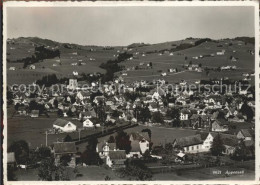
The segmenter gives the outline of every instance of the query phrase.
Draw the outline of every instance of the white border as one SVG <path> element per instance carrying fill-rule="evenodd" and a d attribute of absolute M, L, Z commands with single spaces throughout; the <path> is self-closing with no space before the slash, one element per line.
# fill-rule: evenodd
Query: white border
<path fill-rule="evenodd" d="M 259 35 L 259 5 L 258 1 L 227 1 L 223 2 L 215 1 L 211 2 L 207 1 L 184 1 L 180 1 L 146 2 L 141 2 L 137 1 L 133 2 L 112 1 L 82 2 L 35 2 L 20 2 L 10 1 L 3 3 L 3 107 L 3 119 L 4 127 L 3 134 L 4 132 L 3 153 L 3 168 L 4 184 L 33 184 L 37 183 L 44 184 L 206 184 L 242 184 L 240 185 L 249 184 L 259 184 L 260 176 L 260 167 L 259 156 L 260 152 L 259 143 L 259 132 L 260 130 L 259 125 L 260 117 L 259 107 L 260 109 L 259 79 Z M 7 146 L 7 140 L 5 136 L 7 136 L 7 129 L 6 125 L 7 123 L 6 94 L 7 90 L 6 85 L 7 76 L 6 61 L 6 48 L 7 32 L 6 23 L 7 7 L 84 7 L 119 7 L 126 6 L 130 7 L 139 6 L 139 7 L 150 6 L 163 7 L 168 6 L 178 6 L 176 7 L 187 6 L 189 7 L 198 6 L 254 6 L 255 8 L 255 89 L 256 95 L 255 118 L 256 121 L 255 126 L 256 134 L 255 138 L 256 148 L 256 161 L 255 180 L 249 181 L 217 181 L 217 179 L 214 181 L 146 181 L 60 181 L 54 181 L 50 182 L 44 181 L 7 181 L 7 176 L 6 172 L 7 168 L 7 152 L 6 154 Z"/>

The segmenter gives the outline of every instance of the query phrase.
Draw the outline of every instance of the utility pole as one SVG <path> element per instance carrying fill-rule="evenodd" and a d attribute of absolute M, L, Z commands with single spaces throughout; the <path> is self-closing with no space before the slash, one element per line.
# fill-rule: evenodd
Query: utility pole
<path fill-rule="evenodd" d="M 46 148 L 48 145 L 48 140 L 47 137 L 48 139 L 48 134 L 47 129 L 45 133 L 46 135 Z"/>

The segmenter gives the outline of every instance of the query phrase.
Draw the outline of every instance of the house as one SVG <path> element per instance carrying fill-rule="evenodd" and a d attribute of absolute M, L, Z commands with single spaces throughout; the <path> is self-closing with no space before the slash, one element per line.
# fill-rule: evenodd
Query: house
<path fill-rule="evenodd" d="M 34 70 L 36 68 L 35 65 L 31 65 L 30 64 L 29 69 L 33 69 Z"/>
<path fill-rule="evenodd" d="M 167 74 L 168 73 L 165 72 L 161 73 L 161 76 L 166 76 Z"/>
<path fill-rule="evenodd" d="M 59 119 L 56 119 L 53 123 L 53 128 L 56 130 L 64 132 L 71 132 L 76 131 L 77 127 L 76 125 L 71 122 L 70 121 L 58 118 Z"/>
<path fill-rule="evenodd" d="M 236 58 L 232 56 L 230 60 L 232 61 L 230 62 L 236 62 L 238 60 Z"/>
<path fill-rule="evenodd" d="M 182 109 L 180 115 L 180 120 L 183 121 L 190 119 L 189 118 L 189 116 L 190 112 L 186 109 Z"/>
<path fill-rule="evenodd" d="M 157 112 L 158 110 L 158 106 L 155 102 L 151 102 L 153 103 L 150 103 L 148 107 L 151 112 Z"/>
<path fill-rule="evenodd" d="M 14 67 L 9 67 L 9 70 L 16 70 L 16 68 Z"/>
<path fill-rule="evenodd" d="M 100 142 L 102 143 L 98 143 L 96 147 L 96 152 L 98 153 L 101 158 L 103 158 L 107 157 L 110 151 L 112 151 L 116 150 L 116 143 Z"/>
<path fill-rule="evenodd" d="M 96 118 L 87 118 L 83 123 L 83 128 L 89 128 L 93 127 L 97 125 L 100 125 L 99 122 L 100 121 Z"/>
<path fill-rule="evenodd" d="M 60 164 L 60 161 L 61 157 L 66 156 L 70 156 L 71 158 L 70 162 L 68 164 L 69 167 L 75 167 L 76 165 L 76 147 L 75 142 L 56 142 L 54 143 L 53 144 L 53 151 L 55 160 L 55 164 L 56 166 Z"/>
<path fill-rule="evenodd" d="M 203 115 L 193 114 L 190 118 L 190 124 L 192 127 L 194 129 L 207 127 L 209 124 L 209 117 L 205 115 Z"/>
<path fill-rule="evenodd" d="M 228 121 L 231 122 L 241 122 L 239 123 L 244 122 L 245 122 L 245 120 L 244 116 L 240 113 L 239 113 L 234 116 L 229 116 Z"/>
<path fill-rule="evenodd" d="M 73 79 L 69 79 L 69 83 L 68 88 L 71 89 L 76 89 L 78 85 L 77 80 L 76 78 L 71 78 Z"/>
<path fill-rule="evenodd" d="M 87 112 L 80 112 L 79 115 L 79 119 L 82 120 L 80 119 L 84 120 L 92 118 L 92 115 L 90 111 L 85 111 Z"/>
<path fill-rule="evenodd" d="M 39 117 L 39 110 L 32 110 L 31 113 L 30 117 L 35 118 Z"/>
<path fill-rule="evenodd" d="M 225 54 L 225 50 L 220 51 L 222 52 L 218 52 L 215 54 L 220 55 L 224 55 Z"/>
<path fill-rule="evenodd" d="M 15 153 L 13 152 L 8 152 L 7 155 L 7 165 L 13 167 L 17 166 L 16 165 Z"/>
<path fill-rule="evenodd" d="M 250 129 L 242 129 L 238 131 L 237 135 L 236 135 L 239 140 L 248 141 L 253 140 L 254 131 Z"/>
<path fill-rule="evenodd" d="M 203 140 L 202 139 L 200 134 L 196 134 L 198 135 L 193 135 L 179 138 L 174 140 L 173 145 L 174 148 L 178 148 L 179 147 L 183 148 L 184 152 L 189 153 L 197 153 L 201 151 L 202 149 Z"/>
<path fill-rule="evenodd" d="M 228 131 L 228 122 L 227 122 L 224 120 L 217 120 L 213 121 L 213 122 L 211 126 L 211 131 L 218 132 L 224 132 Z"/>
<path fill-rule="evenodd" d="M 114 151 L 111 151 L 109 152 L 107 157 L 106 158 L 106 165 L 107 165 L 111 168 L 123 168 L 125 167 L 126 155 L 125 150 L 118 150 Z"/>
<path fill-rule="evenodd" d="M 229 155 L 235 152 L 235 147 L 236 147 L 238 143 L 238 140 L 236 136 L 235 135 L 219 133 L 214 132 L 210 132 L 205 140 L 204 140 L 202 148 L 204 152 L 209 152 L 213 142 L 214 138 L 219 134 L 225 148 L 225 151 L 224 149 L 223 154 Z"/>
<path fill-rule="evenodd" d="M 140 158 L 146 151 L 150 149 L 149 142 L 146 138 L 138 133 L 131 133 L 130 136 L 129 140 L 131 141 L 131 150 L 129 154 L 127 156 L 128 158 L 133 157 L 135 157 Z"/>
<path fill-rule="evenodd" d="M 171 73 L 176 72 L 176 69 L 170 68 L 169 71 Z"/>

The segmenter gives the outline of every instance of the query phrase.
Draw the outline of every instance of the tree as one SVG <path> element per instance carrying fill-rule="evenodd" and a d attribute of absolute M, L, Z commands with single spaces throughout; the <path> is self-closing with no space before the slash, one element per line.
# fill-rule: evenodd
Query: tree
<path fill-rule="evenodd" d="M 69 180 L 69 178 L 67 170 L 62 166 L 55 166 L 54 158 L 50 158 L 52 159 L 46 159 L 42 160 L 39 168 L 38 169 L 38 175 L 40 180 L 48 181 L 57 180 Z"/>
<path fill-rule="evenodd" d="M 107 141 L 109 143 L 115 143 L 115 139 L 113 135 L 111 135 Z"/>
<path fill-rule="evenodd" d="M 161 113 L 159 111 L 154 113 L 153 114 L 152 118 L 153 122 L 158 123 L 164 123 L 163 117 Z"/>
<path fill-rule="evenodd" d="M 135 180 L 140 180 L 144 181 L 147 180 L 151 180 L 153 176 L 152 172 L 145 166 L 144 162 L 140 160 L 134 160 L 136 161 L 132 161 L 128 164 L 127 164 L 126 168 L 122 168 L 118 170 L 118 171 L 122 177 L 128 177 L 132 180 L 133 177 L 134 179 Z"/>
<path fill-rule="evenodd" d="M 242 114 L 247 116 L 247 121 L 251 121 L 253 119 L 254 113 L 251 107 L 245 102 L 241 107 L 240 111 L 241 111 Z"/>
<path fill-rule="evenodd" d="M 60 109 L 58 109 L 57 114 L 59 117 L 63 117 L 63 111 Z"/>
<path fill-rule="evenodd" d="M 140 115 L 137 117 L 144 123 L 150 119 L 151 118 L 151 114 L 149 109 L 147 105 L 146 107 L 142 108 L 141 107 Z"/>
<path fill-rule="evenodd" d="M 64 142 L 72 142 L 73 140 L 70 135 L 67 134 L 65 138 L 64 137 Z"/>
<path fill-rule="evenodd" d="M 14 174 L 15 168 L 13 167 L 8 165 L 7 168 L 7 177 L 8 181 L 16 181 L 17 179 L 15 173 Z"/>
<path fill-rule="evenodd" d="M 180 113 L 179 109 L 175 108 L 171 108 L 173 109 L 168 109 L 166 113 L 167 116 L 172 118 L 173 119 L 179 120 L 180 116 Z"/>
<path fill-rule="evenodd" d="M 241 142 L 237 145 L 239 146 L 236 146 L 235 151 L 231 157 L 236 160 L 242 161 L 246 160 L 249 152 L 250 152 L 249 149 L 249 147 L 248 149 L 243 141 L 239 141 Z"/>
<path fill-rule="evenodd" d="M 43 146 L 38 149 L 38 154 L 39 158 L 42 158 L 40 159 L 51 157 L 51 151 L 49 147 Z"/>
<path fill-rule="evenodd" d="M 58 108 L 58 100 L 56 98 L 53 103 L 55 108 Z"/>
<path fill-rule="evenodd" d="M 213 140 L 211 148 L 210 148 L 212 155 L 217 156 L 223 155 L 222 154 L 225 150 L 225 145 L 224 147 L 223 142 L 219 133 L 217 135 Z"/>
<path fill-rule="evenodd" d="M 74 116 L 73 115 L 73 114 L 70 108 L 69 109 L 67 112 L 67 115 L 70 117 Z"/>
<path fill-rule="evenodd" d="M 27 160 L 28 162 L 29 154 L 29 146 L 27 142 L 23 140 L 18 140 L 20 141 L 17 141 L 11 144 L 9 148 L 8 147 L 8 152 L 14 152 L 15 154 L 15 158 L 17 163 L 20 164 L 26 164 Z"/>
<path fill-rule="evenodd" d="M 81 154 L 81 158 L 82 162 L 88 165 L 98 165 L 102 164 L 102 160 L 100 159 L 99 155 L 96 151 L 96 147 L 98 142 L 97 138 L 91 138 L 88 142 L 88 144 L 85 151 Z"/>
<path fill-rule="evenodd" d="M 131 151 L 131 143 L 129 135 L 126 132 L 122 131 L 118 131 L 116 137 L 115 136 L 116 144 L 117 148 L 121 150 L 125 150 L 127 154 Z"/>

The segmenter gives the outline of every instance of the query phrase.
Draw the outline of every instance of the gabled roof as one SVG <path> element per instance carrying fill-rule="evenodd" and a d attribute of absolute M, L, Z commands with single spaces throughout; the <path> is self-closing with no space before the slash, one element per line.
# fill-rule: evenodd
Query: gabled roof
<path fill-rule="evenodd" d="M 60 118 L 56 119 L 53 123 L 53 125 L 57 125 L 58 126 L 63 127 L 68 123 L 70 122 L 67 120 L 61 119 Z"/>
<path fill-rule="evenodd" d="M 134 140 L 132 141 L 131 142 L 131 152 L 140 152 L 141 151 L 139 141 L 138 140 Z"/>
<path fill-rule="evenodd" d="M 252 137 L 253 133 L 253 131 L 249 129 L 242 129 L 240 130 L 244 137 Z"/>
<path fill-rule="evenodd" d="M 60 142 L 58 143 L 54 143 L 54 150 L 55 154 L 59 154 L 72 153 L 76 153 L 76 147 L 75 142 Z"/>
<path fill-rule="evenodd" d="M 238 144 L 238 140 L 236 136 L 235 135 L 227 134 L 212 132 L 209 133 L 213 136 L 214 139 L 218 134 L 219 134 L 224 145 L 231 146 L 236 146 Z"/>
<path fill-rule="evenodd" d="M 126 159 L 126 154 L 125 150 L 118 150 L 114 151 L 109 151 L 109 156 L 111 160 L 112 160 Z"/>
<path fill-rule="evenodd" d="M 221 126 L 226 125 L 228 125 L 228 122 L 226 120 L 222 119 L 218 119 L 216 120 L 211 124 L 216 123 Z"/>
<path fill-rule="evenodd" d="M 105 142 L 98 143 L 97 146 L 99 152 L 103 151 L 103 147 L 107 144 L 109 146 L 109 150 L 111 150 L 111 151 L 115 149 L 116 149 L 116 143 L 108 143 L 104 141 Z"/>
<path fill-rule="evenodd" d="M 179 138 L 177 140 L 176 138 L 174 142 L 176 147 L 177 144 L 178 145 L 182 147 L 191 146 L 196 145 L 204 143 L 203 142 L 201 138 L 201 135 L 199 134 L 195 135 Z"/>
<path fill-rule="evenodd" d="M 32 109 L 31 114 L 39 114 L 39 110 L 33 110 Z"/>

